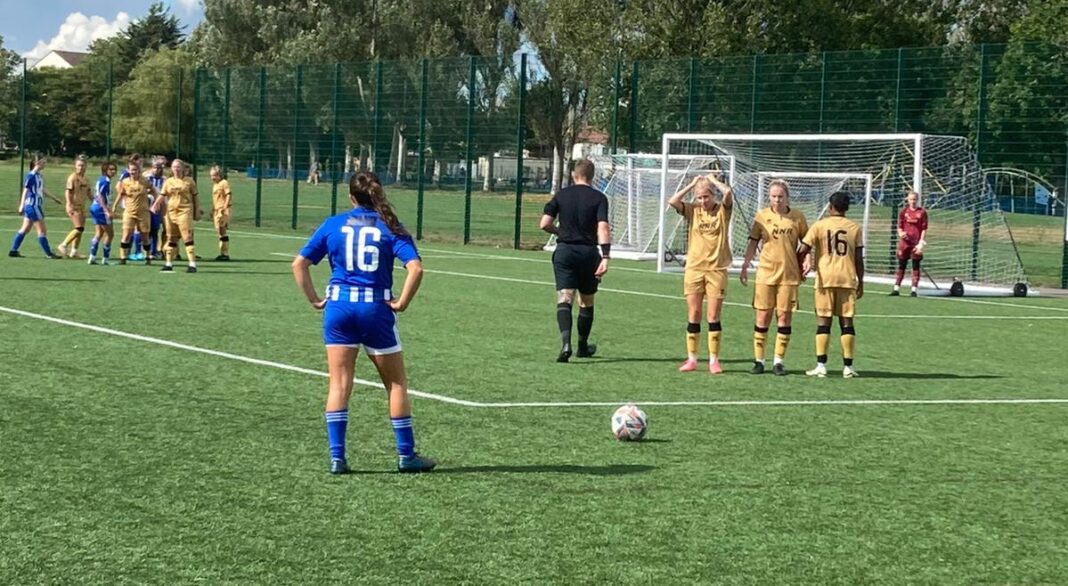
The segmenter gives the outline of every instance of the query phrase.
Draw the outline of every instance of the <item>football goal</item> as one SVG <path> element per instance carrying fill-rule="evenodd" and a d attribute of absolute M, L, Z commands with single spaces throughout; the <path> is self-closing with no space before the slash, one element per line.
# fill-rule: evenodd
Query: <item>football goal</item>
<path fill-rule="evenodd" d="M 855 196 L 849 215 L 863 227 L 869 280 L 882 281 L 892 278 L 896 268 L 897 218 L 909 190 L 917 191 L 929 217 L 928 245 L 925 251 L 923 286 L 932 294 L 1017 294 L 1026 293 L 1026 278 L 1012 235 L 974 152 L 963 137 L 914 134 L 664 134 L 662 143 L 659 218 L 656 233 L 657 268 L 661 271 L 670 270 L 682 248 L 676 216 L 666 209 L 666 202 L 679 183 L 673 181 L 679 171 L 664 163 L 682 154 L 697 162 L 711 158 L 731 160 L 732 183 L 737 201 L 731 229 L 731 243 L 736 262 L 743 256 L 749 224 L 759 208 L 766 206 L 766 185 L 775 178 L 789 182 L 792 205 L 801 209 L 811 224 L 825 213 L 828 195 L 842 188 Z"/>

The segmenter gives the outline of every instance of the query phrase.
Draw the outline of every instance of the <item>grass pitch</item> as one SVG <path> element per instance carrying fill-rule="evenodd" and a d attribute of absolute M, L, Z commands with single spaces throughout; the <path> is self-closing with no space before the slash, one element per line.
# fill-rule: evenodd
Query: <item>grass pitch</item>
<path fill-rule="evenodd" d="M 0 259 L 0 447 L 0 583 L 398 583 L 947 584 L 1068 582 L 1067 371 L 1059 356 L 1068 313 L 1064 300 L 890 298 L 876 286 L 858 303 L 857 379 L 809 379 L 800 372 L 813 363 L 812 289 L 803 287 L 785 377 L 749 376 L 752 322 L 748 291 L 732 279 L 724 312 L 723 377 L 675 372 L 684 350 L 685 309 L 679 276 L 650 273 L 646 265 L 616 261 L 604 283 L 594 327 L 599 356 L 562 365 L 552 362 L 558 347 L 551 270 L 546 253 L 422 243 L 427 275 L 420 295 L 399 321 L 412 383 L 418 449 L 441 460 L 440 470 L 421 476 L 397 476 L 384 394 L 370 386 L 356 387 L 349 427 L 349 460 L 356 474 L 330 478 L 322 413 L 326 384 L 319 318 L 293 285 L 288 264 L 313 223 L 296 232 L 235 228 L 231 263 L 201 262 L 201 273 L 161 275 L 155 266 L 96 266 L 43 259 L 32 237 L 22 247 L 28 259 Z M 651 434 L 641 443 L 617 443 L 608 432 L 611 411 L 631 400 L 650 414 Z M 199 224 L 197 242 L 202 257 L 215 256 L 209 223 Z M 60 241 L 68 223 L 52 212 L 52 242 Z M 356 376 L 374 380 L 371 364 L 361 356 Z M 841 368 L 836 334 L 832 338 L 831 373 Z M 19 220 L 5 216 L 0 235 L 9 239 Z M 989 399 L 1054 402 L 984 403 Z"/>

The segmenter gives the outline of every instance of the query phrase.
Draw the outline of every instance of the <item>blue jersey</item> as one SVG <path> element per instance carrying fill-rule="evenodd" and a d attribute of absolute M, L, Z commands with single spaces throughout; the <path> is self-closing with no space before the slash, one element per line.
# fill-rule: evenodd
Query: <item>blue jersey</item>
<path fill-rule="evenodd" d="M 376 298 L 381 294 L 387 300 L 393 283 L 393 269 L 394 259 L 399 259 L 402 264 L 420 259 L 412 237 L 394 234 L 374 210 L 358 207 L 346 213 L 330 217 L 318 228 L 299 254 L 316 265 L 328 255 L 332 268 L 330 284 L 359 288 L 372 289 Z"/>
<path fill-rule="evenodd" d="M 166 179 L 166 177 L 162 175 L 155 175 L 154 173 L 147 176 L 147 180 L 158 192 L 162 192 L 163 185 Z M 154 202 L 155 196 L 150 192 L 148 196 L 149 205 L 151 206 Z M 159 214 L 153 214 L 154 216 Z"/>
<path fill-rule="evenodd" d="M 43 177 L 38 173 L 32 171 L 26 175 L 24 183 L 26 191 L 23 203 L 22 213 L 24 217 L 34 221 L 42 220 L 44 218 L 43 209 L 43 202 L 44 182 Z"/>
<path fill-rule="evenodd" d="M 111 185 L 110 180 L 106 175 L 102 175 L 98 180 L 96 184 L 96 191 L 103 203 L 104 208 L 110 206 L 110 189 Z M 99 203 L 95 201 L 93 205 L 99 207 Z"/>

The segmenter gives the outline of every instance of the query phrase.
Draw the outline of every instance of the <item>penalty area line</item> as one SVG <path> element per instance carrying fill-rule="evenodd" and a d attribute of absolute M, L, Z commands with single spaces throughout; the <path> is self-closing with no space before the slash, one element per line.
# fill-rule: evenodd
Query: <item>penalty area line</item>
<path fill-rule="evenodd" d="M 639 405 L 668 407 L 679 406 L 708 406 L 731 407 L 764 406 L 776 407 L 827 406 L 898 406 L 921 405 L 995 405 L 1018 404 L 1068 404 L 1068 399 L 1046 398 L 994 398 L 990 399 L 887 399 L 795 400 L 676 401 L 629 401 Z M 320 377 L 328 378 L 328 374 L 317 370 L 164 340 L 7 307 L 0 305 L 0 312 L 129 339 L 251 364 Z M 408 389 L 413 396 L 455 405 L 479 408 L 540 408 L 615 407 L 626 401 L 600 402 L 595 401 L 573 402 L 479 402 L 460 399 L 443 395 Z M 357 384 L 379 388 L 384 388 L 380 383 L 359 379 L 353 379 Z"/>

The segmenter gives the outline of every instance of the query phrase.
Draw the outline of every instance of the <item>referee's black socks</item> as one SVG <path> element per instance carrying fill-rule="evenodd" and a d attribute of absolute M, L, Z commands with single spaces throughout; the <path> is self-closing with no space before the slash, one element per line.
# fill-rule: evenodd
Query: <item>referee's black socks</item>
<path fill-rule="evenodd" d="M 579 348 L 581 349 L 586 347 L 591 330 L 594 318 L 594 306 L 580 307 L 578 314 L 577 323 L 579 338 Z"/>
<path fill-rule="evenodd" d="M 557 316 L 558 326 L 561 334 L 562 342 L 569 345 L 571 342 L 572 316 L 572 303 L 557 303 Z"/>

